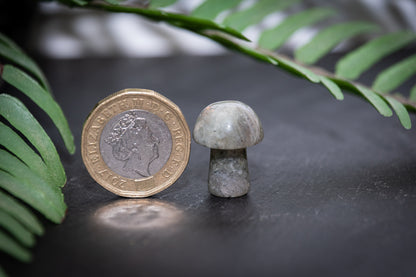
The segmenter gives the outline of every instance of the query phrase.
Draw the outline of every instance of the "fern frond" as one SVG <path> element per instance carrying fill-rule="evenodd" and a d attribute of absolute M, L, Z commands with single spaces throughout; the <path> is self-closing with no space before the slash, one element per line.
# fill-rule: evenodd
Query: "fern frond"
<path fill-rule="evenodd" d="M 44 231 L 42 226 L 35 216 L 23 203 L 27 204 L 53 222 L 61 223 L 65 215 L 66 207 L 61 189 L 66 181 L 66 175 L 58 154 L 53 143 L 42 127 L 22 102 L 15 97 L 2 93 L 0 97 L 0 115 L 2 119 L 0 123 L 0 173 L 0 227 L 7 232 L 0 231 L 0 250 L 5 252 L 23 262 L 31 261 L 31 255 L 27 247 L 33 246 L 35 242 L 35 235 L 42 235 Z M 19 90 L 26 95 L 43 110 L 48 114 L 60 133 L 69 152 L 73 153 L 75 149 L 73 137 L 63 112 L 52 96 L 47 82 L 41 70 L 14 42 L 0 33 L 0 58 L 13 64 L 0 65 L 0 76 L 2 80 Z"/>
<path fill-rule="evenodd" d="M 383 95 L 379 85 L 374 88 L 354 82 L 360 75 L 384 57 L 408 45 L 416 40 L 416 34 L 409 31 L 402 31 L 377 37 L 343 57 L 336 65 L 336 75 L 321 68 L 305 66 L 314 63 L 328 53 L 338 44 L 352 37 L 380 31 L 376 25 L 364 22 L 350 22 L 338 23 L 323 30 L 313 37 L 310 42 L 299 48 L 294 54 L 296 60 L 270 51 L 279 47 L 288 40 L 293 33 L 298 30 L 334 15 L 333 11 L 329 9 L 312 9 L 298 12 L 288 17 L 274 28 L 264 31 L 259 41 L 253 43 L 257 48 L 248 45 L 239 39 L 248 40 L 242 32 L 247 28 L 258 24 L 270 14 L 290 8 L 301 1 L 279 0 L 265 0 L 255 1 L 251 6 L 235 10 L 240 1 L 236 0 L 230 1 L 206 0 L 188 15 L 167 12 L 157 9 L 149 9 L 119 5 L 98 4 L 93 2 L 89 3 L 83 7 L 106 10 L 112 12 L 123 12 L 139 14 L 153 20 L 165 22 L 174 26 L 182 28 L 206 37 L 222 45 L 227 48 L 266 63 L 271 64 L 297 76 L 322 85 L 338 100 L 343 100 L 343 89 L 363 98 L 368 102 L 382 115 L 387 117 L 392 116 L 394 110 L 405 128 L 410 128 L 410 124 L 407 118 L 409 111 L 416 112 L 416 89 L 412 90 L 409 99 L 393 95 Z M 399 77 L 394 72 L 410 69 L 413 59 L 396 69 L 384 74 L 382 81 L 396 79 L 390 83 L 396 87 L 403 82 L 406 74 Z M 220 13 L 225 11 L 229 13 L 220 25 L 214 21 Z"/>

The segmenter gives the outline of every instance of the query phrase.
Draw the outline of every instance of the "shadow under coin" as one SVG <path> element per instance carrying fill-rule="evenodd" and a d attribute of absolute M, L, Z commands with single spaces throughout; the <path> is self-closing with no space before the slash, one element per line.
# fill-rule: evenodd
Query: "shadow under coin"
<path fill-rule="evenodd" d="M 159 200 L 151 199 L 123 199 L 109 204 L 98 209 L 95 214 L 95 218 L 99 223 L 115 229 L 136 231 L 139 230 L 161 230 L 173 227 L 177 225 L 184 219 L 184 212 L 172 204 L 167 203 Z"/>

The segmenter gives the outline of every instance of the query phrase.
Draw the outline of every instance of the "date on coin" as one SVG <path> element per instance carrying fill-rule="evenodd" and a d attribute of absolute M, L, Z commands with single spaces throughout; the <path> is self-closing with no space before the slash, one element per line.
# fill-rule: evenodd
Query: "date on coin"
<path fill-rule="evenodd" d="M 98 103 L 88 117 L 83 127 L 81 144 L 83 161 L 89 173 L 101 186 L 118 195 L 126 197 L 148 197 L 165 189 L 174 183 L 180 176 L 186 167 L 189 160 L 191 139 L 189 128 L 179 108 L 170 100 L 154 91 L 142 89 L 125 89 L 107 97 Z"/>

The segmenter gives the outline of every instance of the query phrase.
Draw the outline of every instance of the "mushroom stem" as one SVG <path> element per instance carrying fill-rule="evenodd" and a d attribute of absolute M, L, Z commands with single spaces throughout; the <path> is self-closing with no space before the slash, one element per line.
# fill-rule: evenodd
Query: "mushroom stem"
<path fill-rule="evenodd" d="M 229 150 L 211 149 L 210 159 L 209 176 L 208 180 L 210 193 L 219 197 L 237 197 L 242 196 L 248 193 L 250 185 L 249 181 L 248 166 L 246 148 L 241 149 Z"/>

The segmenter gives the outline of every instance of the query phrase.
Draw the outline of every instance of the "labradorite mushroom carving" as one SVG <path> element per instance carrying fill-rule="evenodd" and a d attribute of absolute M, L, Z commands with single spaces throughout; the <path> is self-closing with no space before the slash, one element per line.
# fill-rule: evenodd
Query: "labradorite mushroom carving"
<path fill-rule="evenodd" d="M 238 197 L 247 194 L 250 186 L 247 159 L 246 148 L 260 142 L 263 138 L 263 129 L 260 120 L 254 111 L 247 105 L 239 101 L 233 101 L 229 100 L 212 103 L 201 112 L 197 119 L 193 133 L 194 141 L 211 149 L 209 170 L 208 185 L 210 193 L 216 196 L 223 197 Z"/>

